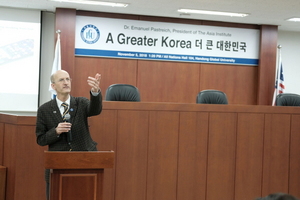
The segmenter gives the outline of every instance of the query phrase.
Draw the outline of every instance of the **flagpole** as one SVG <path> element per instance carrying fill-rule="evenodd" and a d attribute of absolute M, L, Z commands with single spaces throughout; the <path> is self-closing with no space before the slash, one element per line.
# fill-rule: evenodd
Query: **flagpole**
<path fill-rule="evenodd" d="M 279 83 L 280 75 L 280 71 L 279 71 L 281 63 L 281 50 L 282 46 L 280 45 L 277 46 L 278 52 L 278 57 L 276 69 L 275 78 L 275 82 L 274 86 L 275 85 L 273 97 L 272 104 L 272 106 L 275 106 L 276 96 L 277 98 L 278 92 Z"/>
<path fill-rule="evenodd" d="M 281 79 L 280 78 L 280 69 L 281 65 L 280 67 L 281 63 L 281 50 L 282 46 L 280 45 L 277 46 L 278 50 L 279 57 L 277 65 L 277 80 Z"/>
<path fill-rule="evenodd" d="M 61 31 L 59 30 L 56 31 L 57 35 L 57 39 L 55 47 L 54 58 L 53 62 L 51 75 L 55 73 L 56 71 L 61 70 L 61 52 L 60 41 L 60 37 Z M 51 94 L 51 99 L 55 98 L 56 94 L 56 91 L 52 89 L 51 84 L 52 84 L 50 80 L 49 89 L 49 90 Z"/>

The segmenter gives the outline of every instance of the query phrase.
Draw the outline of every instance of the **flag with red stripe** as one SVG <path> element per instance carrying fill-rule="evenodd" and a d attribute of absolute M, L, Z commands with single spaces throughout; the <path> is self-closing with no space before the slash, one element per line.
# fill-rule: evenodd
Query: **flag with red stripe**
<path fill-rule="evenodd" d="M 284 81 L 283 67 L 281 59 L 281 55 L 279 56 L 280 58 L 279 63 L 276 73 L 275 83 L 275 87 L 274 92 L 272 105 L 274 106 L 275 104 L 276 98 L 278 94 L 283 93 L 284 93 L 285 88 Z"/>

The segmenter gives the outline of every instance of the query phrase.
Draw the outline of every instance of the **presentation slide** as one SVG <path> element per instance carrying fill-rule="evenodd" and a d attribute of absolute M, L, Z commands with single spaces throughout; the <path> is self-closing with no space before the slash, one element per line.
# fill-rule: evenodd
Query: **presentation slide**
<path fill-rule="evenodd" d="M 33 112 L 37 111 L 38 103 L 40 58 L 40 12 L 36 11 L 24 11 L 20 12 L 12 10 L 4 10 L 4 12 L 1 7 L 0 14 L 0 34 L 1 32 L 0 42 L 0 112 L 6 111 L 23 112 Z M 9 15 L 12 15 L 12 12 L 15 12 L 13 17 L 9 20 Z M 9 14 L 4 17 L 5 13 Z M 21 19 L 17 19 L 16 15 Z"/>

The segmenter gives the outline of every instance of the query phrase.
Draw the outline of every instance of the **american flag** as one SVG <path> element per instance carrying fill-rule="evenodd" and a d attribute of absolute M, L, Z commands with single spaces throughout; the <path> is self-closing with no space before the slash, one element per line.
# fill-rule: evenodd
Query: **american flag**
<path fill-rule="evenodd" d="M 276 73 L 275 84 L 275 88 L 274 92 L 272 105 L 274 106 L 275 104 L 276 98 L 278 94 L 283 93 L 284 93 L 285 87 L 284 82 L 283 67 L 281 59 L 281 57 L 280 55 L 279 68 L 278 68 Z"/>

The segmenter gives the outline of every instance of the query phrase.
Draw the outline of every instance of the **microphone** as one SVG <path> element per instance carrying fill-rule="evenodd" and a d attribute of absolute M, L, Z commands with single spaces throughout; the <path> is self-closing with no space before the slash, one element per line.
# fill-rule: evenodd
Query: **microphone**
<path fill-rule="evenodd" d="M 70 129 L 67 133 L 67 138 L 68 144 L 70 144 L 72 140 L 72 134 Z M 71 123 L 70 122 L 71 117 L 69 113 L 68 112 L 65 116 L 65 122 Z"/>

